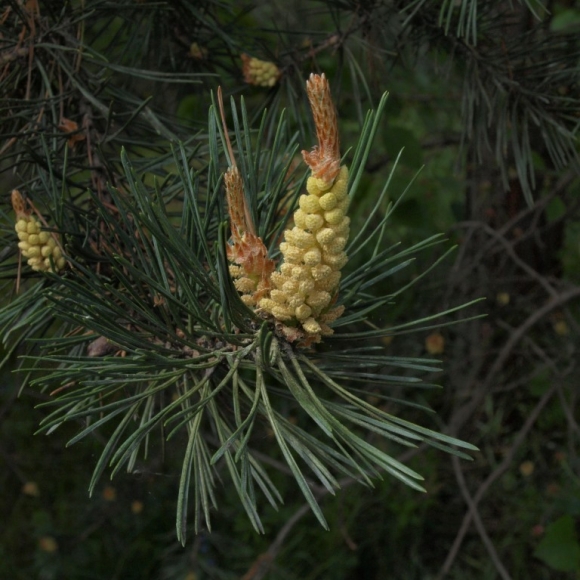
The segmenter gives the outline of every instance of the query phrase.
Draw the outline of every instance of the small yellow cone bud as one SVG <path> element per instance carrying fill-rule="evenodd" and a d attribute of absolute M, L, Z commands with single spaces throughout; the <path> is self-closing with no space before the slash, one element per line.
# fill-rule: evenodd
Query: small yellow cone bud
<path fill-rule="evenodd" d="M 239 278 L 234 281 L 234 284 L 237 290 L 242 293 L 250 293 L 256 290 L 256 282 L 249 278 L 243 277 L 244 278 Z"/>
<path fill-rule="evenodd" d="M 312 313 L 312 309 L 308 306 L 306 304 L 302 304 L 295 309 L 295 314 L 296 318 L 300 321 L 307 320 L 305 319 L 309 318 Z"/>
<path fill-rule="evenodd" d="M 324 212 L 324 217 L 327 222 L 332 225 L 338 225 L 342 223 L 344 216 L 345 218 L 344 211 L 340 208 L 336 208 L 330 211 Z"/>
<path fill-rule="evenodd" d="M 318 333 L 321 331 L 321 327 L 319 323 L 313 318 L 309 318 L 303 322 L 302 326 L 307 333 L 314 334 Z"/>
<path fill-rule="evenodd" d="M 425 342 L 425 347 L 427 351 L 430 355 L 434 355 L 443 354 L 445 347 L 445 341 L 443 336 L 438 332 L 434 332 L 426 337 Z"/>
<path fill-rule="evenodd" d="M 314 195 L 302 195 L 299 200 L 299 204 L 301 209 L 305 212 L 309 214 L 318 213 L 321 209 L 320 203 L 318 197 Z"/>
<path fill-rule="evenodd" d="M 286 278 L 285 277 L 281 272 L 273 272 L 271 276 L 271 281 L 277 288 L 281 288 Z M 291 263 L 287 265 L 291 266 Z"/>
<path fill-rule="evenodd" d="M 341 277 L 341 272 L 337 270 L 338 271 L 333 271 L 330 275 L 324 278 L 316 283 L 316 287 L 320 290 L 330 291 L 337 287 Z"/>
<path fill-rule="evenodd" d="M 288 303 L 288 307 L 291 309 L 295 309 L 300 306 L 304 304 L 305 298 L 305 296 L 301 294 L 297 293 L 292 296 L 288 298 L 287 299 Z"/>
<path fill-rule="evenodd" d="M 298 281 L 290 279 L 292 280 L 288 280 L 283 284 L 282 289 L 287 295 L 292 295 L 296 293 L 298 290 L 299 286 Z"/>
<path fill-rule="evenodd" d="M 256 302 L 255 298 L 251 295 L 247 294 L 243 294 L 239 296 L 241 300 L 246 306 L 251 307 L 255 306 Z"/>
<path fill-rule="evenodd" d="M 330 192 L 325 194 L 320 198 L 319 202 L 322 209 L 326 211 L 332 210 L 338 205 L 338 200 L 336 196 L 333 192 Z"/>
<path fill-rule="evenodd" d="M 290 320 L 292 317 L 293 313 L 287 308 L 281 306 L 277 306 L 272 309 L 272 313 L 276 319 L 283 321 Z"/>
<path fill-rule="evenodd" d="M 271 87 L 276 84 L 281 75 L 281 71 L 274 63 L 253 58 L 246 54 L 242 54 L 241 57 L 243 65 L 244 81 L 255 86 Z"/>
<path fill-rule="evenodd" d="M 324 245 L 329 243 L 333 241 L 337 234 L 333 229 L 329 228 L 323 228 L 316 234 L 316 238 L 319 244 Z"/>
<path fill-rule="evenodd" d="M 321 251 L 317 248 L 313 248 L 304 254 L 303 259 L 304 263 L 309 266 L 315 266 L 321 263 L 322 256 Z"/>
<path fill-rule="evenodd" d="M 17 233 L 19 240 L 18 246 L 27 262 L 32 269 L 39 271 L 52 271 L 53 269 L 60 270 L 65 267 L 66 262 L 62 255 L 62 251 L 51 234 L 45 231 L 40 231 L 40 224 L 36 217 L 32 215 L 26 215 L 23 217 L 19 217 L 15 225 L 15 229 Z M 54 257 L 51 264 L 50 256 Z"/>
<path fill-rule="evenodd" d="M 315 282 L 311 279 L 307 279 L 300 282 L 298 292 L 303 295 L 306 295 L 310 293 L 314 290 L 315 286 Z"/>
<path fill-rule="evenodd" d="M 341 269 L 348 262 L 348 258 L 344 252 L 340 252 L 339 254 L 332 254 L 324 253 L 323 256 L 324 262 L 330 266 L 334 269 Z"/>
<path fill-rule="evenodd" d="M 315 232 L 319 230 L 324 224 L 324 219 L 321 215 L 317 214 L 308 214 L 304 221 L 304 228 L 310 230 L 311 232 Z M 302 210 L 297 210 L 300 211 Z"/>
<path fill-rule="evenodd" d="M 320 310 L 325 307 L 330 303 L 331 296 L 328 292 L 324 291 L 317 292 L 313 292 L 307 299 L 307 304 L 316 310 Z"/>
<path fill-rule="evenodd" d="M 296 226 L 303 229 L 307 228 L 307 218 L 310 217 L 307 213 L 300 209 L 298 209 L 294 214 L 294 222 Z"/>
<path fill-rule="evenodd" d="M 286 300 L 286 295 L 283 291 L 276 289 L 275 289 L 271 291 L 271 299 L 276 303 L 280 304 L 284 304 Z M 262 302 L 262 301 L 260 301 L 260 305 L 263 309 Z"/>
<path fill-rule="evenodd" d="M 318 281 L 328 276 L 332 273 L 332 268 L 326 265 L 321 264 L 316 266 L 311 269 L 312 276 L 315 281 Z"/>
<path fill-rule="evenodd" d="M 299 281 L 307 279 L 309 275 L 309 269 L 305 266 L 294 266 L 293 270 L 292 271 L 292 278 L 295 280 Z"/>

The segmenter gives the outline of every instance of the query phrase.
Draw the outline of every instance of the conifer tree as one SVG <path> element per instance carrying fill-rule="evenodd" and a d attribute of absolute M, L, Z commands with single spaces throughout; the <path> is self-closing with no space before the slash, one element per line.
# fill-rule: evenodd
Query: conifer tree
<path fill-rule="evenodd" d="M 409 388 L 436 386 L 420 377 L 441 368 L 437 359 L 385 354 L 382 339 L 480 317 L 472 295 L 429 313 L 406 312 L 404 320 L 386 325 L 383 313 L 423 283 L 453 249 L 439 234 L 401 245 L 389 243 L 390 220 L 404 191 L 392 191 L 392 178 L 398 172 L 396 153 L 380 167 L 381 188 L 366 191 L 365 179 L 388 101 L 383 75 L 420 58 L 444 55 L 446 74 L 462 83 L 455 90 L 461 106 L 458 135 L 471 172 L 483 161 L 494 165 L 500 197 L 517 181 L 522 203 L 533 204 L 539 189 L 533 166 L 537 155 L 557 169 L 577 165 L 578 92 L 577 37 L 552 32 L 547 9 L 533 0 L 511 4 L 475 0 L 334 2 L 288 3 L 285 20 L 272 29 L 273 7 L 259 4 L 253 12 L 233 2 L 180 0 L 166 2 L 10 0 L 0 17 L 1 167 L 4 173 L 2 278 L 9 300 L 0 311 L 5 363 L 17 361 L 19 382 L 47 394 L 42 432 L 50 433 L 69 421 L 80 426 L 70 445 L 99 432 L 106 438 L 88 485 L 91 493 L 103 475 L 131 472 L 165 447 L 181 461 L 176 505 L 177 538 L 184 544 L 188 531 L 209 530 L 220 509 L 222 486 L 235 491 L 239 505 L 259 533 L 264 531 L 262 516 L 266 503 L 276 507 L 283 501 L 273 473 L 289 474 L 322 526 L 329 527 L 316 490 L 336 494 L 344 477 L 368 486 L 385 473 L 420 491 L 422 476 L 397 459 L 394 449 L 428 445 L 468 460 L 475 447 L 425 422 L 406 419 L 407 409 L 419 407 Z M 432 264 L 404 278 L 414 259 L 426 252 Z M 481 198 L 472 197 L 463 208 L 468 218 L 485 208 Z M 364 196 L 365 215 L 351 211 Z M 348 108 L 350 128 L 343 121 L 342 108 Z"/>

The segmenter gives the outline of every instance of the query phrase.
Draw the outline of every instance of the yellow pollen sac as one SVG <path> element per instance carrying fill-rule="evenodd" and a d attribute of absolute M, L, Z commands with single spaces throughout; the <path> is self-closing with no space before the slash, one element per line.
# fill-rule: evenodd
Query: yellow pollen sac
<path fill-rule="evenodd" d="M 26 230 L 28 234 L 38 234 L 40 231 L 40 226 L 37 221 L 33 218 L 30 218 L 30 221 L 28 221 L 27 228 Z"/>
<path fill-rule="evenodd" d="M 345 217 L 340 224 L 331 227 L 335 234 L 335 235 L 348 237 L 350 231 L 349 224 L 350 226 L 350 221 L 348 217 Z"/>
<path fill-rule="evenodd" d="M 320 250 L 316 247 L 304 253 L 303 260 L 306 265 L 311 266 L 315 266 L 321 263 L 322 255 Z"/>
<path fill-rule="evenodd" d="M 319 214 L 307 214 L 304 223 L 304 228 L 310 230 L 311 232 L 315 232 L 319 230 L 324 224 L 324 218 Z M 297 210 L 300 211 L 302 210 Z"/>
<path fill-rule="evenodd" d="M 315 239 L 314 235 L 296 227 L 290 232 L 286 232 L 286 237 L 288 237 L 288 233 L 291 233 L 293 238 L 292 243 L 300 248 L 305 249 L 312 247 L 315 243 Z"/>
<path fill-rule="evenodd" d="M 277 288 L 281 288 L 286 279 L 284 275 L 279 272 L 273 272 L 270 278 L 272 282 Z"/>
<path fill-rule="evenodd" d="M 273 289 L 270 294 L 273 301 L 279 304 L 284 304 L 286 300 L 286 294 L 282 291 L 277 289 Z M 263 307 L 262 304 L 263 301 L 260 301 L 260 306 Z M 263 299 L 266 300 L 268 299 Z"/>
<path fill-rule="evenodd" d="M 338 286 L 341 276 L 341 271 L 333 271 L 329 276 L 320 280 L 316 282 L 316 289 L 321 290 L 327 291 L 329 292 L 333 290 Z"/>
<path fill-rule="evenodd" d="M 348 258 L 344 252 L 337 254 L 324 254 L 323 257 L 324 261 L 335 270 L 340 270 L 348 262 Z"/>
<path fill-rule="evenodd" d="M 321 197 L 319 201 L 320 205 L 323 210 L 328 211 L 333 209 L 338 205 L 338 200 L 336 196 L 333 192 L 330 192 L 325 194 Z"/>
<path fill-rule="evenodd" d="M 275 306 L 272 310 L 272 315 L 279 320 L 290 320 L 293 316 L 293 312 L 289 309 L 285 307 L 279 306 Z"/>
<path fill-rule="evenodd" d="M 337 251 L 336 252 L 344 250 L 345 247 L 348 241 L 346 237 L 342 236 L 339 236 L 335 238 L 332 243 L 333 251 Z"/>
<path fill-rule="evenodd" d="M 43 245 L 41 249 L 41 253 L 42 257 L 47 258 L 51 255 L 53 251 L 53 247 L 49 245 Z"/>
<path fill-rule="evenodd" d="M 329 228 L 323 228 L 316 234 L 316 238 L 319 244 L 323 245 L 328 244 L 335 238 L 337 234 L 333 229 Z"/>
<path fill-rule="evenodd" d="M 350 204 L 350 200 L 347 198 L 345 198 L 338 202 L 337 207 L 343 210 L 345 214 L 348 210 Z"/>
<path fill-rule="evenodd" d="M 307 220 L 311 216 L 301 209 L 298 209 L 294 214 L 294 222 L 296 226 L 302 229 L 306 229 L 308 227 L 307 224 Z"/>
<path fill-rule="evenodd" d="M 336 225 L 340 224 L 345 216 L 345 211 L 339 208 L 334 209 L 329 211 L 324 212 L 324 217 L 327 222 L 332 225 Z"/>
<path fill-rule="evenodd" d="M 331 296 L 328 292 L 324 291 L 318 291 L 311 294 L 306 301 L 308 305 L 317 310 L 319 310 L 327 306 L 330 302 Z"/>
<path fill-rule="evenodd" d="M 309 270 L 307 267 L 303 266 L 295 266 L 292 271 L 292 278 L 299 281 L 301 280 L 305 280 L 309 275 Z"/>
<path fill-rule="evenodd" d="M 339 174 L 335 182 L 332 187 L 332 191 L 336 196 L 340 200 L 348 196 L 348 170 L 346 166 L 342 166 Z"/>
<path fill-rule="evenodd" d="M 285 276 L 291 276 L 294 268 L 294 264 L 284 263 L 283 263 L 280 268 L 280 273 L 284 275 Z"/>
<path fill-rule="evenodd" d="M 25 218 L 21 218 L 16 222 L 15 227 L 16 232 L 20 233 L 21 232 L 26 232 L 27 234 L 27 228 L 28 222 Z"/>
<path fill-rule="evenodd" d="M 255 291 L 256 287 L 256 282 L 250 278 L 245 277 L 239 278 L 234 281 L 234 285 L 239 292 L 247 294 Z"/>
<path fill-rule="evenodd" d="M 319 323 L 313 318 L 312 317 L 307 319 L 302 323 L 302 326 L 307 333 L 312 334 L 316 334 L 320 332 L 321 331 L 321 327 Z"/>
<path fill-rule="evenodd" d="M 304 295 L 308 294 L 314 290 L 316 284 L 315 284 L 314 280 L 313 280 L 309 278 L 300 282 L 298 290 L 300 294 Z"/>
<path fill-rule="evenodd" d="M 271 311 L 276 307 L 280 305 L 275 300 L 268 298 L 263 298 L 258 303 L 259 307 L 267 311 Z"/>
<path fill-rule="evenodd" d="M 318 213 L 321 209 L 319 199 L 316 195 L 301 195 L 299 201 L 300 208 L 304 211 L 309 214 Z"/>
<path fill-rule="evenodd" d="M 313 267 L 311 271 L 312 276 L 315 281 L 319 281 L 328 276 L 332 273 L 332 268 L 329 266 L 321 264 Z"/>
<path fill-rule="evenodd" d="M 304 250 L 296 246 L 288 244 L 288 245 L 283 253 L 286 261 L 292 263 L 298 263 L 301 261 Z"/>
<path fill-rule="evenodd" d="M 331 186 L 332 185 L 321 179 L 316 178 L 312 176 L 310 176 L 307 181 L 306 187 L 308 192 L 314 195 L 318 195 L 319 196 L 330 189 Z"/>
<path fill-rule="evenodd" d="M 292 309 L 294 309 L 300 306 L 304 303 L 305 299 L 305 296 L 301 294 L 296 294 L 294 295 L 288 299 L 288 307 Z"/>
<path fill-rule="evenodd" d="M 248 294 L 241 294 L 240 297 L 241 301 L 247 306 L 250 307 L 254 307 L 256 303 L 256 299 L 252 295 Z"/>
<path fill-rule="evenodd" d="M 298 290 L 299 286 L 299 283 L 295 280 L 288 280 L 283 284 L 282 289 L 287 295 L 291 295 L 295 294 Z"/>
<path fill-rule="evenodd" d="M 298 306 L 295 310 L 295 315 L 297 319 L 301 321 L 305 320 L 311 316 L 312 312 L 311 308 L 305 304 Z"/>

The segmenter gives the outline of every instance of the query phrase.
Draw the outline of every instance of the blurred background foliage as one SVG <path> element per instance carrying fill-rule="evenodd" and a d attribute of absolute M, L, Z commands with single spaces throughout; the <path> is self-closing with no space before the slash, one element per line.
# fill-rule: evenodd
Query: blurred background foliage
<path fill-rule="evenodd" d="M 331 81 L 338 108 L 343 151 L 356 142 L 365 113 L 389 90 L 386 113 L 352 209 L 355 223 L 363 221 L 403 147 L 383 211 L 413 182 L 391 216 L 386 241 L 409 244 L 442 231 L 459 246 L 453 257 L 381 314 L 384 325 L 431 314 L 438 308 L 484 296 L 487 318 L 384 341 L 385 353 L 409 356 L 433 355 L 444 360 L 444 373 L 428 378 L 444 386 L 442 391 L 426 391 L 415 399 L 436 409 L 440 428 L 481 448 L 470 464 L 428 448 L 404 454 L 406 460 L 426 477 L 424 496 L 388 478 L 371 491 L 349 483 L 334 497 L 319 496 L 331 531 L 322 531 L 287 477 L 275 481 L 286 501 L 279 511 L 264 510 L 265 534 L 257 536 L 229 489 L 221 490 L 223 505 L 212 534 L 201 533 L 182 549 L 174 536 L 174 504 L 180 470 L 174 456 L 160 452 L 144 471 L 103 482 L 90 500 L 85 489 L 106 435 L 63 449 L 75 430 L 69 425 L 48 437 L 32 435 L 47 411 L 33 408 L 47 397 L 27 385 L 17 397 L 22 380 L 9 373 L 19 352 L 9 353 L 0 390 L 0 521 L 0 578 L 279 579 L 563 579 L 580 577 L 580 444 L 578 368 L 580 285 L 580 186 L 577 137 L 580 120 L 580 5 L 577 1 L 374 0 L 235 2 L 227 0 L 109 1 L 9 1 L 0 14 L 1 182 L 4 197 L 17 185 L 34 185 L 62 171 L 71 187 L 101 189 L 119 180 L 121 146 L 126 148 L 136 168 L 163 177 L 175 170 L 169 146 L 179 139 L 196 148 L 197 133 L 206 126 L 211 90 L 221 85 L 226 95 L 242 95 L 255 120 L 268 108 L 268 133 L 284 108 L 302 149 L 312 146 L 313 130 L 302 84 L 309 73 L 324 71 Z M 244 82 L 241 53 L 277 64 L 281 75 L 272 88 Z M 438 253 L 417 259 L 417 275 Z M 48 165 L 43 148 L 49 140 L 54 153 Z"/>

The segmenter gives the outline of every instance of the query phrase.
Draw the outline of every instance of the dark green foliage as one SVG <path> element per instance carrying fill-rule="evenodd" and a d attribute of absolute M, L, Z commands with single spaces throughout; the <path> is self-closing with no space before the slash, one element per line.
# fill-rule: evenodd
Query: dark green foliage
<path fill-rule="evenodd" d="M 39 2 L 11 2 L 0 18 L 0 166 L 5 194 L 0 211 L 3 245 L 0 268 L 4 292 L 1 314 L 4 368 L 19 371 L 2 388 L 4 521 L 10 521 L 0 543 L 0 576 L 21 578 L 241 578 L 436 578 L 497 578 L 562 578 L 577 567 L 577 421 L 574 416 L 577 331 L 577 248 L 578 8 L 572 3 L 557 3 L 464 1 L 261 3 L 252 6 L 214 0 L 154 2 Z M 235 152 L 254 220 L 273 258 L 307 175 L 297 153 L 315 142 L 303 86 L 310 71 L 327 72 L 338 104 L 343 153 L 350 170 L 353 226 L 339 298 L 347 310 L 334 324 L 335 334 L 313 349 L 295 349 L 242 303 L 229 277 L 226 250 L 229 236 L 222 175 L 228 163 L 221 123 L 216 117 L 210 90 L 223 87 Z M 62 238 L 69 265 L 64 275 L 41 276 L 19 262 L 8 195 L 17 186 Z M 242 84 L 240 53 L 276 62 L 283 76 L 271 90 Z M 466 459 L 459 437 L 479 446 L 474 462 L 447 462 L 441 449 Z M 470 497 L 484 523 L 460 536 Z M 426 356 L 424 341 L 434 336 L 445 341 L 441 352 Z M 28 481 L 39 481 L 39 497 L 21 491 Z M 482 306 L 470 306 L 484 295 L 489 319 L 481 321 Z M 114 489 L 103 481 L 114 474 Z"/>

